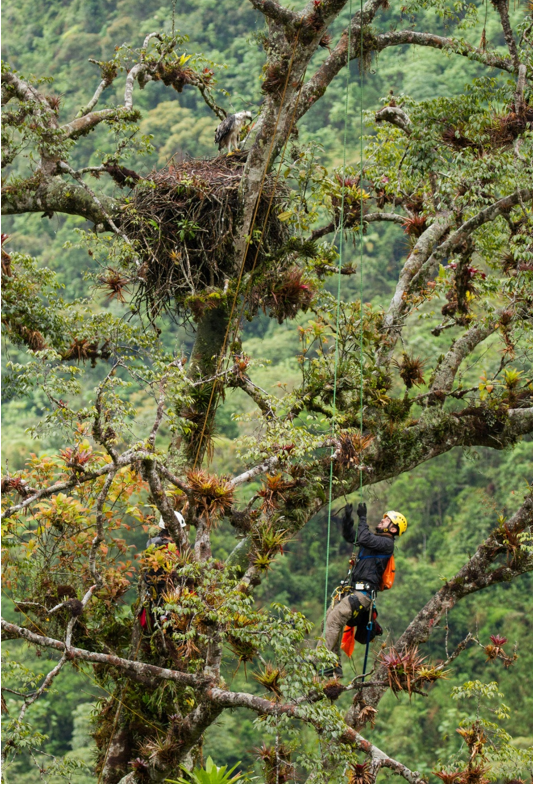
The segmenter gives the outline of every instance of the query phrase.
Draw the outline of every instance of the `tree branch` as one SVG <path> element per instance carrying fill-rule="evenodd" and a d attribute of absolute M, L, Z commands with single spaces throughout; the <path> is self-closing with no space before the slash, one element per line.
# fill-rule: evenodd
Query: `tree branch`
<path fill-rule="evenodd" d="M 237 371 L 232 377 L 229 387 L 234 387 L 242 389 L 256 404 L 267 420 L 272 420 L 276 418 L 275 412 L 270 402 L 267 394 L 263 395 L 264 391 L 252 382 L 252 380 L 244 373 Z"/>
<path fill-rule="evenodd" d="M 98 102 L 102 93 L 111 83 L 110 79 L 106 78 L 101 80 L 91 100 L 83 107 L 79 111 L 77 117 L 83 117 L 91 112 Z"/>
<path fill-rule="evenodd" d="M 532 200 L 533 188 L 523 188 L 493 203 L 465 222 L 440 245 L 420 268 L 418 275 L 412 277 L 412 284 L 416 285 L 420 280 L 428 280 L 434 276 L 440 262 L 444 259 L 459 246 L 463 244 L 475 230 L 484 224 L 508 212 L 522 201 Z"/>
<path fill-rule="evenodd" d="M 383 320 L 382 330 L 386 335 L 386 340 L 380 351 L 380 355 L 383 359 L 386 352 L 392 349 L 400 332 L 398 325 L 402 316 L 406 309 L 406 295 L 414 278 L 419 272 L 428 258 L 435 244 L 449 229 L 453 222 L 454 218 L 452 211 L 446 211 L 438 213 L 432 225 L 420 236 L 405 263 L 399 277 L 394 294 Z"/>
<path fill-rule="evenodd" d="M 301 118 L 325 92 L 329 85 L 335 77 L 348 62 L 348 27 L 343 32 L 338 43 L 323 63 L 312 77 L 303 87 L 298 117 Z M 373 20 L 378 10 L 383 4 L 383 0 L 367 0 L 362 9 L 362 15 L 359 10 L 353 17 L 350 24 L 351 30 L 351 58 L 359 57 L 360 47 L 359 43 L 361 27 L 369 25 Z"/>
<path fill-rule="evenodd" d="M 98 571 L 96 565 L 96 558 L 99 545 L 104 541 L 104 523 L 103 508 L 105 503 L 112 483 L 118 470 L 116 467 L 115 472 L 111 471 L 106 478 L 102 489 L 97 497 L 96 510 L 96 534 L 92 542 L 89 557 L 89 569 L 98 587 L 103 586 L 103 580 L 101 575 Z"/>
<path fill-rule="evenodd" d="M 36 110 L 36 114 L 45 117 L 46 123 L 49 127 L 54 129 L 58 127 L 58 123 L 56 115 L 45 98 L 39 91 L 26 81 L 21 79 L 14 73 L 7 71 L 1 75 L 2 93 L 2 106 L 6 105 L 12 98 L 17 98 L 21 101 L 30 103 Z"/>
<path fill-rule="evenodd" d="M 293 26 L 299 20 L 299 15 L 278 3 L 274 0 L 248 0 L 256 10 L 261 12 L 267 19 L 273 20 L 287 26 Z"/>
<path fill-rule="evenodd" d="M 518 52 L 511 25 L 508 10 L 508 0 L 493 0 L 493 4 L 498 10 L 501 20 L 504 36 L 514 67 L 516 74 L 520 66 Z"/>
<path fill-rule="evenodd" d="M 473 326 L 457 339 L 453 343 L 443 359 L 436 368 L 433 381 L 430 390 L 430 397 L 437 393 L 446 394 L 451 392 L 458 369 L 462 361 L 471 353 L 473 349 L 481 343 L 497 329 L 500 317 L 504 308 L 489 319 L 486 324 Z"/>
<path fill-rule="evenodd" d="M 280 461 L 279 457 L 275 456 L 268 459 L 264 462 L 244 472 L 237 476 L 230 482 L 233 487 L 249 482 L 259 475 L 273 470 Z"/>
<path fill-rule="evenodd" d="M 75 119 L 61 126 L 59 130 L 63 132 L 65 139 L 71 138 L 75 139 L 79 136 L 86 133 L 101 123 L 112 118 L 118 120 L 122 117 L 126 117 L 131 115 L 131 108 L 118 107 L 114 108 L 105 109 L 95 112 L 91 112 Z"/>
<path fill-rule="evenodd" d="M 187 545 L 186 535 L 183 529 L 178 523 L 173 509 L 163 489 L 160 478 L 156 469 L 156 462 L 152 459 L 145 459 L 143 465 L 145 469 L 147 479 L 153 499 L 162 517 L 166 527 L 179 549 Z"/>
<path fill-rule="evenodd" d="M 382 221 L 396 223 L 403 226 L 407 218 L 395 213 L 376 212 L 364 215 L 363 222 L 365 224 L 373 223 Z M 333 221 L 327 225 L 313 230 L 309 238 L 309 240 L 313 241 L 333 232 L 339 227 L 339 222 Z M 349 272 L 353 272 L 352 267 Z M 337 271 L 337 267 L 333 269 Z M 347 268 L 347 274 L 349 271 Z"/>
<path fill-rule="evenodd" d="M 393 31 L 379 35 L 375 38 L 372 49 L 378 52 L 390 46 L 413 45 L 434 48 L 463 56 L 492 68 L 497 68 L 513 74 L 517 73 L 517 68 L 511 60 L 496 53 L 483 51 L 472 47 L 466 42 L 461 41 L 432 34 L 409 30 Z"/>
<path fill-rule="evenodd" d="M 387 122 L 399 128 L 409 136 L 411 132 L 411 121 L 408 115 L 399 107 L 387 105 L 375 113 L 375 119 L 377 123 Z"/>
<path fill-rule="evenodd" d="M 43 213 L 50 217 L 56 212 L 79 216 L 92 222 L 96 225 L 107 226 L 108 215 L 116 215 L 120 207 L 120 203 L 114 198 L 101 194 L 97 205 L 92 195 L 85 190 L 81 185 L 64 182 L 59 176 L 47 179 L 43 178 L 35 182 L 34 178 L 14 186 L 8 186 L 2 189 L 2 215 L 14 215 L 24 213 Z"/>
<path fill-rule="evenodd" d="M 147 451 L 139 451 L 129 450 L 118 457 L 116 464 L 107 464 L 92 472 L 77 473 L 68 480 L 57 483 L 44 489 L 39 490 L 19 503 L 8 508 L 4 512 L 2 518 L 7 519 L 15 513 L 26 508 L 37 500 L 49 497 L 59 492 L 69 490 L 84 483 L 89 482 L 109 473 L 117 471 L 117 467 L 123 467 L 141 459 L 146 459 L 147 455 Z"/>
<path fill-rule="evenodd" d="M 98 663 L 114 667 L 126 672 L 131 678 L 140 682 L 155 681 L 172 681 L 180 684 L 198 687 L 207 682 L 205 678 L 194 675 L 156 666 L 140 661 L 134 661 L 122 658 L 115 655 L 93 652 L 71 646 L 68 650 L 68 659 L 94 663 Z M 21 638 L 37 646 L 56 650 L 62 652 L 67 649 L 64 642 L 36 634 L 26 629 L 1 619 L 1 627 L 10 639 Z"/>
<path fill-rule="evenodd" d="M 518 71 L 518 78 L 516 88 L 514 101 L 515 105 L 516 113 L 520 113 L 524 105 L 524 94 L 527 68 L 524 64 L 520 64 Z M 516 144 L 521 140 L 517 139 Z"/>
<path fill-rule="evenodd" d="M 239 707 L 245 707 L 255 712 L 259 715 L 266 715 L 274 717 L 279 717 L 283 715 L 300 720 L 315 727 L 320 733 L 324 733 L 324 717 L 319 719 L 306 713 L 306 706 L 302 703 L 294 703 L 272 702 L 259 696 L 247 693 L 227 691 L 216 688 L 208 688 L 206 694 L 212 702 L 220 706 L 232 708 Z M 412 771 L 400 762 L 390 757 L 363 737 L 350 726 L 346 725 L 338 731 L 338 738 L 340 743 L 351 745 L 358 749 L 366 752 L 374 759 L 380 761 L 380 767 L 385 767 L 401 775 L 410 783 L 420 784 L 425 782 L 417 772 Z"/>

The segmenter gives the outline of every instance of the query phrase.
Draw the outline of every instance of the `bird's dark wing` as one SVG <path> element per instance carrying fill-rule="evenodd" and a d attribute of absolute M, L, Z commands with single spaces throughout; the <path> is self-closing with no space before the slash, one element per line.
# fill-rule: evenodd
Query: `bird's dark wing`
<path fill-rule="evenodd" d="M 233 130 L 235 123 L 235 115 L 229 115 L 220 123 L 216 130 L 215 135 L 215 142 L 220 143 L 224 138 L 228 134 Z"/>

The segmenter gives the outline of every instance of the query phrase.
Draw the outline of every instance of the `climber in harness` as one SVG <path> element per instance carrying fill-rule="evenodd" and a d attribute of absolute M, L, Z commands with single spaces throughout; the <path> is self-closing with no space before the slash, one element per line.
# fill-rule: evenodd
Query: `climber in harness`
<path fill-rule="evenodd" d="M 407 530 L 407 520 L 403 515 L 395 511 L 387 511 L 377 527 L 377 535 L 371 532 L 367 523 L 367 508 L 365 503 L 361 502 L 356 510 L 359 520 L 357 533 L 355 529 L 351 503 L 346 505 L 341 521 L 343 538 L 356 546 L 358 550 L 357 555 L 351 559 L 351 566 L 348 579 L 341 582 L 332 595 L 332 603 L 326 617 L 325 637 L 327 648 L 338 656 L 338 664 L 331 672 L 336 676 L 343 677 L 340 661 L 340 648 L 351 657 L 355 640 L 367 646 L 364 667 L 365 672 L 369 642 L 383 632 L 376 621 L 377 614 L 374 602 L 377 592 L 392 588 L 394 577 L 394 554 L 395 537 L 402 535 Z"/>

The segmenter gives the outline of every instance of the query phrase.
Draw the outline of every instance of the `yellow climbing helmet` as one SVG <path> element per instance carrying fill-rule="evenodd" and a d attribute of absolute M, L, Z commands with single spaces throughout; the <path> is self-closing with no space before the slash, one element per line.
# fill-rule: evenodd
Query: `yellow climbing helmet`
<path fill-rule="evenodd" d="M 394 525 L 398 527 L 399 532 L 399 536 L 403 534 L 406 531 L 408 524 L 406 517 L 400 513 L 395 511 L 387 511 L 384 515 L 388 517 Z"/>

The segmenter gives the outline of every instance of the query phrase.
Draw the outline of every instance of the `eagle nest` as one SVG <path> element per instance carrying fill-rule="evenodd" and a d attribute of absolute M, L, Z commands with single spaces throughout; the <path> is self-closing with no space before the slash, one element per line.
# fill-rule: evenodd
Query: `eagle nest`
<path fill-rule="evenodd" d="M 222 297 L 239 271 L 242 259 L 236 260 L 235 245 L 240 208 L 239 191 L 246 155 L 242 153 L 205 160 L 187 160 L 153 173 L 134 188 L 121 227 L 133 244 L 140 263 L 134 300 L 137 309 L 154 318 L 165 311 L 179 318 L 189 311 L 197 319 L 206 308 L 215 305 L 214 300 Z M 254 227 L 256 234 L 264 234 L 249 245 L 243 271 L 261 270 L 265 261 L 287 240 L 288 230 L 278 218 L 286 193 L 283 187 L 276 185 L 274 176 L 267 176 L 262 190 Z"/>

